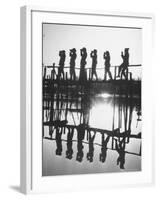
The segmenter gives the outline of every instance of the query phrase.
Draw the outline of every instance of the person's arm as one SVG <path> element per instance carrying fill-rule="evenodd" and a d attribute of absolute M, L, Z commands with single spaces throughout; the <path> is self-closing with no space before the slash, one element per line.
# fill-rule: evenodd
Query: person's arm
<path fill-rule="evenodd" d="M 122 51 L 121 54 L 121 56 L 124 60 L 124 56 Z"/>

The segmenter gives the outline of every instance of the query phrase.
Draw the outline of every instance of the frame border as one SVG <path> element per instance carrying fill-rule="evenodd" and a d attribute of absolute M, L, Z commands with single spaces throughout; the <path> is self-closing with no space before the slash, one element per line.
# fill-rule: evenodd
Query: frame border
<path fill-rule="evenodd" d="M 154 30 L 154 15 L 150 13 L 139 13 L 123 12 L 119 12 L 113 11 L 113 12 L 101 10 L 83 10 L 75 9 L 71 11 L 67 9 L 63 9 L 34 6 L 25 6 L 20 8 L 20 69 L 20 191 L 25 194 L 27 194 L 33 191 L 32 182 L 32 147 L 33 149 L 32 140 L 32 12 L 42 12 L 77 15 L 77 14 L 82 15 L 105 16 L 118 17 L 125 18 L 148 19 L 152 20 L 152 30 Z M 154 183 L 155 177 L 155 172 L 152 171 L 152 183 Z M 154 157 L 152 154 L 152 167 L 154 171 Z M 152 136 L 153 138 L 153 142 L 152 147 L 154 153 L 154 132 Z M 153 43 L 152 46 L 154 46 L 154 35 L 152 32 L 152 39 Z"/>

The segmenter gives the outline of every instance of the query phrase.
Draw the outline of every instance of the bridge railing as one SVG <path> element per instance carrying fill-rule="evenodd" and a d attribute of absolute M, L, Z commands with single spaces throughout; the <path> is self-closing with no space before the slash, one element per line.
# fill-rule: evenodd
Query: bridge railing
<path fill-rule="evenodd" d="M 58 75 L 58 71 L 59 67 L 58 65 L 43 65 L 43 76 L 45 79 L 49 79 L 53 76 L 51 74 L 47 75 L 47 69 L 54 70 L 53 75 L 54 76 L 53 79 L 55 79 L 55 76 Z M 128 80 L 132 80 L 132 71 L 131 73 L 129 69 L 136 68 L 141 68 L 142 65 L 140 64 L 131 64 L 133 65 L 129 65 L 126 71 L 126 79 Z M 117 75 L 119 68 L 119 66 L 115 65 L 111 66 L 110 67 L 110 71 L 114 70 L 113 71 L 113 72 L 112 76 L 115 81 L 117 79 Z M 87 67 L 86 66 L 85 71 L 89 80 L 91 80 L 92 68 L 93 67 Z M 104 76 L 105 67 L 100 67 L 96 68 L 96 70 L 98 75 L 99 71 L 103 70 L 103 74 Z M 70 69 L 70 66 L 64 66 L 64 71 Z M 66 80 L 68 79 L 68 75 L 69 71 L 65 72 L 65 76 Z M 79 70 L 82 68 L 78 67 L 75 67 L 75 70 Z"/>

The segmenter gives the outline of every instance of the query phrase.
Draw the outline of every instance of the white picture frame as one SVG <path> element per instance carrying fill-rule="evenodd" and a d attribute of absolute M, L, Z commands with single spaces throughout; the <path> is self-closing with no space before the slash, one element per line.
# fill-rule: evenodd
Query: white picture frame
<path fill-rule="evenodd" d="M 152 80 L 151 71 L 153 67 L 152 57 L 153 47 L 153 37 L 154 17 L 152 14 L 134 13 L 125 13 L 104 11 L 76 10 L 53 9 L 49 8 L 30 6 L 25 6 L 21 8 L 21 91 L 21 158 L 21 184 L 21 192 L 26 194 L 31 193 L 38 193 L 64 191 L 73 191 L 99 188 L 126 186 L 152 185 L 154 181 L 154 130 L 153 117 Z M 38 41 L 41 41 L 41 24 L 44 22 L 49 22 L 85 24 L 99 24 L 112 26 L 139 27 L 143 29 L 143 62 L 142 95 L 143 125 L 142 158 L 142 172 L 120 173 L 115 173 L 80 175 L 42 177 L 41 172 L 41 147 L 42 149 L 41 140 L 41 107 L 41 89 L 42 85 L 41 76 L 42 71 L 39 67 L 41 64 L 42 44 Z"/>

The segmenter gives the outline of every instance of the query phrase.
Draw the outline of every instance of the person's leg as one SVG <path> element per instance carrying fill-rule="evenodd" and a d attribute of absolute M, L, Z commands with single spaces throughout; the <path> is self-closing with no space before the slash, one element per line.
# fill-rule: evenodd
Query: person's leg
<path fill-rule="evenodd" d="M 93 79 L 94 72 L 92 68 L 92 72 L 91 79 L 92 81 Z"/>
<path fill-rule="evenodd" d="M 107 68 L 105 71 L 105 79 L 104 79 L 106 82 L 107 78 Z"/>
<path fill-rule="evenodd" d="M 122 77 L 124 76 L 124 69 L 122 67 L 121 71 L 120 78 L 122 81 Z"/>
<path fill-rule="evenodd" d="M 98 80 L 97 72 L 95 71 L 96 80 Z"/>
<path fill-rule="evenodd" d="M 122 63 L 119 67 L 118 74 L 117 78 L 118 76 L 119 78 L 123 67 L 123 64 Z"/>
<path fill-rule="evenodd" d="M 122 70 L 122 73 L 121 74 L 125 77 L 123 78 L 127 79 L 126 73 L 126 69 L 124 67 Z"/>
<path fill-rule="evenodd" d="M 128 67 L 126 67 L 124 71 L 126 81 L 127 79 L 128 81 Z"/>
<path fill-rule="evenodd" d="M 60 78 L 60 74 L 61 74 L 60 70 L 61 72 L 60 68 L 59 66 L 58 71 L 58 76 L 57 76 L 59 80 Z"/>
<path fill-rule="evenodd" d="M 111 70 L 108 71 L 109 77 L 112 81 L 112 75 L 110 71 Z"/>
<path fill-rule="evenodd" d="M 62 72 L 63 78 L 64 80 L 64 70 L 62 68 Z"/>
<path fill-rule="evenodd" d="M 74 76 L 73 80 L 76 80 L 76 75 L 75 70 L 74 68 L 73 75 Z"/>
<path fill-rule="evenodd" d="M 105 69 L 104 76 L 104 80 L 106 80 L 106 71 Z"/>

